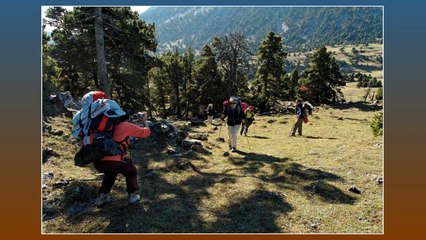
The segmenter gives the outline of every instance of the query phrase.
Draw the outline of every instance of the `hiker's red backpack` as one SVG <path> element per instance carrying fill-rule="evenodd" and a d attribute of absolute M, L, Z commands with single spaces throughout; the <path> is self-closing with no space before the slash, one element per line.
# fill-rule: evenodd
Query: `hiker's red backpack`
<path fill-rule="evenodd" d="M 241 110 L 245 113 L 249 105 L 245 102 L 242 102 L 240 98 L 238 97 L 232 97 L 236 99 L 237 103 L 237 107 L 238 111 L 242 111 Z M 229 106 L 230 108 L 229 104 L 229 100 L 225 100 L 223 103 L 223 110 L 227 109 Z"/>

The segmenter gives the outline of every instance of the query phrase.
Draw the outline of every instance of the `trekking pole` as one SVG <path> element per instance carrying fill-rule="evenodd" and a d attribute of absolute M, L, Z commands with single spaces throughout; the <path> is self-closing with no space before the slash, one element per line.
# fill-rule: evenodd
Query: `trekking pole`
<path fill-rule="evenodd" d="M 245 136 L 245 137 L 247 140 L 247 142 L 249 150 L 251 150 L 248 136 Z"/>
<path fill-rule="evenodd" d="M 222 121 L 221 122 L 219 126 L 219 136 L 218 136 L 220 139 L 221 135 Z"/>

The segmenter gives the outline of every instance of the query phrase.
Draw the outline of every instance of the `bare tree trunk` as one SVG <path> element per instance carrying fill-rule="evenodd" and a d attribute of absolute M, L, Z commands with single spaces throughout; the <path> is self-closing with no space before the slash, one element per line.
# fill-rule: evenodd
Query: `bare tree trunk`
<path fill-rule="evenodd" d="M 152 106 L 151 102 L 150 93 L 149 78 L 147 78 L 147 95 L 150 102 L 149 101 L 150 108 L 149 106 L 148 113 L 151 118 L 152 116 L 152 109 L 151 105 Z"/>
<path fill-rule="evenodd" d="M 103 27 L 102 12 L 102 8 L 100 7 L 96 7 L 95 10 L 96 17 L 95 20 L 95 33 L 96 45 L 97 59 L 98 73 L 100 89 L 105 92 L 108 96 L 111 96 L 111 84 L 109 78 L 108 80 L 108 75 L 106 65 L 105 53 L 104 42 L 104 34 Z"/>

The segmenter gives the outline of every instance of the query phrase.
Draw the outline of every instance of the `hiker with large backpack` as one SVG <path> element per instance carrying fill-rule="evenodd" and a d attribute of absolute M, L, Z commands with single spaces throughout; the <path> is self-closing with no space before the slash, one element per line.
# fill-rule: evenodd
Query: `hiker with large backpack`
<path fill-rule="evenodd" d="M 229 100 L 224 102 L 224 107 L 221 116 L 222 122 L 226 116 L 227 117 L 228 133 L 228 139 L 229 149 L 234 153 L 237 149 L 237 139 L 238 131 L 240 126 L 245 120 L 246 116 L 244 112 L 247 105 L 246 103 L 242 103 L 239 98 L 235 97 L 231 97 Z"/>
<path fill-rule="evenodd" d="M 254 107 L 252 106 L 250 106 L 246 109 L 245 114 L 246 118 L 244 123 L 242 123 L 242 127 L 240 133 L 241 136 L 244 133 L 245 136 L 247 136 L 248 129 L 252 124 L 254 120 Z"/>
<path fill-rule="evenodd" d="M 307 123 L 308 121 L 308 116 L 307 111 L 312 112 L 311 104 L 306 104 L 302 103 L 302 100 L 298 99 L 296 102 L 296 107 L 295 107 L 297 118 L 291 130 L 290 136 L 294 137 L 297 130 L 299 136 L 302 136 L 302 129 L 303 123 Z"/>
<path fill-rule="evenodd" d="M 147 126 L 147 114 L 144 112 L 139 114 L 140 118 L 138 121 L 142 121 L 145 127 L 139 127 L 138 125 L 125 121 L 128 115 L 112 100 L 110 100 L 103 92 L 93 91 L 85 95 L 82 100 L 82 109 L 74 116 L 73 121 L 74 122 L 73 135 L 77 135 L 82 141 L 82 147 L 79 152 L 75 155 L 75 165 L 82 166 L 92 162 L 96 170 L 104 174 L 103 180 L 98 192 L 99 194 L 95 204 L 100 206 L 111 201 L 110 192 L 118 175 L 121 174 L 125 176 L 129 203 L 133 204 L 140 201 L 140 196 L 136 193 L 138 189 L 137 176 L 137 171 L 132 160 L 126 156 L 126 153 L 130 142 L 128 137 L 147 138 L 150 134 L 150 130 Z"/>

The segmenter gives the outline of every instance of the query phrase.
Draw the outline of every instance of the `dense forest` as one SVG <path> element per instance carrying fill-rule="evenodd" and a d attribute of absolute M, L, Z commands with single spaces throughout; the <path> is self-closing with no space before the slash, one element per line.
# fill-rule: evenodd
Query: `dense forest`
<path fill-rule="evenodd" d="M 374 41 L 381 33 L 380 10 L 376 8 L 198 8 L 158 8 L 165 14 L 156 14 L 156 24 L 143 20 L 155 13 L 157 8 L 150 9 L 142 18 L 128 7 L 77 7 L 70 11 L 59 7 L 48 8 L 44 26 L 48 24 L 56 28 L 49 34 L 43 30 L 43 86 L 45 92 L 60 91 L 70 91 L 77 99 L 90 90 L 101 89 L 118 101 L 123 108 L 130 112 L 149 109 L 150 114 L 163 117 L 172 116 L 184 118 L 201 116 L 206 106 L 210 103 L 219 108 L 224 99 L 236 95 L 256 106 L 261 112 L 277 109 L 282 101 L 290 101 L 301 98 L 318 103 L 342 101 L 344 96 L 339 89 L 345 82 L 338 63 L 332 53 L 323 45 L 334 42 L 354 42 Z M 182 33 L 179 29 L 202 33 L 209 42 L 195 40 L 183 50 L 176 47 L 161 53 L 157 52 L 159 43 L 164 42 L 163 35 L 169 21 L 181 38 L 187 36 L 196 36 L 188 32 Z M 310 47 L 322 44 L 311 52 L 302 69 L 297 69 L 287 72 L 288 47 L 300 42 L 297 37 L 310 38 L 311 34 L 318 36 L 306 42 Z M 289 26 L 297 25 L 304 33 L 287 30 L 284 37 L 279 34 L 282 30 L 271 27 L 277 18 L 288 19 Z M 183 21 L 189 21 L 186 17 L 189 13 L 204 20 L 203 24 L 186 25 Z M 211 31 L 209 27 L 214 20 L 222 19 L 215 25 L 232 32 Z M 243 19 L 251 19 L 256 22 L 249 32 L 241 31 L 241 27 L 249 23 Z M 259 40 L 259 44 L 253 46 L 253 35 Z M 196 42 L 205 44 L 198 49 Z M 267 15 L 266 21 L 257 21 Z M 358 23 L 348 28 L 353 21 Z M 236 23 L 233 18 L 241 20 Z"/>
<path fill-rule="evenodd" d="M 141 19 L 156 25 L 157 36 L 160 52 L 177 46 L 183 48 L 187 46 L 191 46 L 196 49 L 201 49 L 203 45 L 208 44 L 214 36 L 224 35 L 233 32 L 239 32 L 248 38 L 253 45 L 257 46 L 262 42 L 265 35 L 271 31 L 282 36 L 285 41 L 286 50 L 292 52 L 297 51 L 312 50 L 323 45 L 348 44 L 361 44 L 381 41 L 382 35 L 382 21 L 383 13 L 381 8 L 376 7 L 255 7 L 152 7 L 141 15 Z"/>

